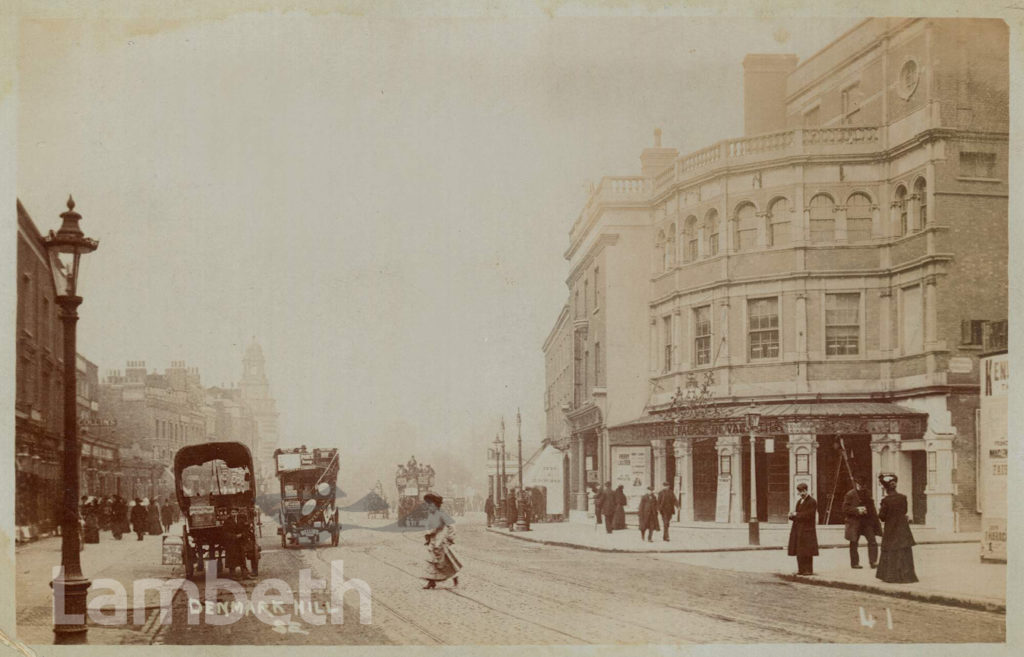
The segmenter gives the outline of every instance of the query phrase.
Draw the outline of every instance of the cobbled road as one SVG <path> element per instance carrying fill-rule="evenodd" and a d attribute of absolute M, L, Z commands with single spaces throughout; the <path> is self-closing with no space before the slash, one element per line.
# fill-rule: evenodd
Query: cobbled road
<path fill-rule="evenodd" d="M 364 581 L 372 591 L 372 623 L 360 624 L 358 592 L 345 593 L 342 623 L 311 624 L 285 605 L 274 626 L 249 612 L 233 624 L 213 627 L 203 617 L 196 626 L 187 623 L 188 601 L 184 594 L 174 599 L 172 622 L 157 629 L 154 642 L 168 644 L 408 644 L 420 645 L 507 644 L 876 643 L 952 643 L 1003 642 L 1006 615 L 784 581 L 773 576 L 734 572 L 669 562 L 655 555 L 602 553 L 533 544 L 496 535 L 470 520 L 458 519 L 455 549 L 465 565 L 457 589 L 445 582 L 435 590 L 423 590 L 419 574 L 425 555 L 422 529 L 367 523 L 354 516 L 343 532 L 341 545 L 282 549 L 272 526 L 264 537 L 260 577 L 240 580 L 250 597 L 256 586 L 270 578 L 282 579 L 295 591 L 303 568 L 322 580 L 330 577 L 332 563 L 348 577 Z M 315 610 L 326 619 L 330 594 L 313 596 L 323 604 Z"/>

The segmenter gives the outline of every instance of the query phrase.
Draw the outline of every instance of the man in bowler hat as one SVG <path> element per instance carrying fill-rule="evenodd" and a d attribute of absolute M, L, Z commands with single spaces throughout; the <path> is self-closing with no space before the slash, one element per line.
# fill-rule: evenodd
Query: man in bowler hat
<path fill-rule="evenodd" d="M 661 516 L 663 524 L 663 542 L 669 542 L 669 524 L 679 505 L 679 502 L 671 488 L 670 482 L 665 481 L 663 487 L 657 497 L 657 506 Z"/>
<path fill-rule="evenodd" d="M 817 512 L 815 499 L 808 494 L 808 485 L 802 482 L 797 485 L 799 497 L 796 503 L 795 510 L 788 515 L 792 523 L 788 546 L 788 556 L 796 556 L 798 567 L 798 575 L 813 575 L 813 557 L 818 555 L 818 545 L 816 533 Z"/>
<path fill-rule="evenodd" d="M 842 507 L 845 518 L 845 538 L 849 543 L 850 560 L 851 568 L 858 569 L 862 568 L 859 561 L 859 539 L 862 534 L 867 542 L 870 568 L 876 568 L 879 556 L 878 546 L 876 536 L 881 534 L 881 528 L 875 505 L 863 475 L 857 475 L 854 479 L 855 487 L 845 494 Z"/>

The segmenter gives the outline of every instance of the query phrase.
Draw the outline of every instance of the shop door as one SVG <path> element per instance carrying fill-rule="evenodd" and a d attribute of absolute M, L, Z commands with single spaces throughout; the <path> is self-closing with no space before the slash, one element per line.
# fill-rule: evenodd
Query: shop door
<path fill-rule="evenodd" d="M 840 437 L 830 435 L 818 437 L 818 453 L 817 457 L 818 475 L 818 507 L 820 524 L 844 524 L 845 520 L 842 510 L 842 503 L 846 493 L 854 487 L 850 472 L 855 476 L 863 476 L 870 486 L 871 464 L 870 435 L 849 435 Z M 843 458 L 843 450 L 845 446 L 846 461 Z"/>
<path fill-rule="evenodd" d="M 766 498 L 766 504 L 767 522 L 776 523 L 788 523 L 788 517 L 790 501 L 789 492 L 789 462 L 788 437 L 775 437 L 774 444 L 774 452 L 766 455 L 767 471 L 766 479 L 767 483 Z"/>
<path fill-rule="evenodd" d="M 910 488 L 912 508 L 912 524 L 924 524 L 926 520 L 927 508 L 927 497 L 925 490 L 927 483 L 927 451 L 911 451 L 910 454 L 912 478 Z"/>
<path fill-rule="evenodd" d="M 692 450 L 693 472 L 693 489 L 694 519 L 698 521 L 715 521 L 718 469 L 717 463 L 718 459 L 714 439 L 694 441 Z"/>

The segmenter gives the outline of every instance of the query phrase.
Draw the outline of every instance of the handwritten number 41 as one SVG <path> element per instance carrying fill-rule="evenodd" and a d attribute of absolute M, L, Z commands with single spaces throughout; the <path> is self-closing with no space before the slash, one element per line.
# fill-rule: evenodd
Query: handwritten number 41
<path fill-rule="evenodd" d="M 874 627 L 877 621 L 872 614 L 866 612 L 864 608 L 860 606 L 860 625 L 872 628 Z M 887 608 L 885 609 L 886 615 L 886 625 L 888 630 L 893 630 L 893 622 L 891 610 Z"/>

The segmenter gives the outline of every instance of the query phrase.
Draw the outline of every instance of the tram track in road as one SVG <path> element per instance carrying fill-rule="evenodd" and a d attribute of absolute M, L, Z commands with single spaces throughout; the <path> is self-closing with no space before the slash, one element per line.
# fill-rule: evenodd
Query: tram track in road
<path fill-rule="evenodd" d="M 584 644 L 593 644 L 592 640 L 572 634 L 563 630 L 492 605 L 463 591 L 450 588 L 442 588 L 437 591 L 448 593 L 495 613 L 514 619 L 522 623 L 535 626 L 557 635 L 565 637 L 573 642 Z M 372 545 L 358 548 L 360 553 L 382 564 L 407 575 L 417 581 L 421 579 L 419 575 L 374 553 L 382 549 L 388 549 L 388 546 Z M 409 535 L 415 532 L 402 532 L 402 538 L 409 540 L 415 540 Z M 401 617 L 408 618 L 385 604 L 384 606 Z M 422 630 L 423 626 L 410 620 L 415 627 Z M 378 602 L 378 596 L 374 595 L 374 603 Z M 318 554 L 318 558 L 324 559 Z"/>
<path fill-rule="evenodd" d="M 779 635 L 779 642 L 787 642 L 795 636 L 801 637 L 808 642 L 843 642 L 833 634 L 826 632 L 808 632 L 801 628 L 795 628 L 790 624 L 766 622 L 760 619 L 746 615 L 730 615 L 712 612 L 693 606 L 685 606 L 664 602 L 656 602 L 665 608 L 734 625 L 744 625 Z M 475 558 L 478 562 L 489 563 L 507 570 L 513 570 L 534 576 L 555 580 L 582 589 L 587 592 L 597 593 L 621 600 L 625 595 L 638 603 L 652 604 L 652 600 L 647 596 L 630 595 L 620 589 L 612 589 L 588 584 L 576 579 L 571 579 L 554 575 L 549 571 L 522 567 L 483 558 Z M 725 641 L 736 641 L 735 633 L 729 633 L 720 640 Z M 649 628 L 656 636 L 665 634 L 664 628 Z M 850 635 L 845 641 L 864 640 L 861 636 Z M 681 638 L 680 643 L 705 643 Z M 610 618 L 611 617 L 589 610 L 593 614 Z M 538 593 L 527 592 L 537 597 L 542 597 Z"/>
<path fill-rule="evenodd" d="M 800 623 L 778 619 L 778 605 L 759 601 L 756 597 L 744 599 L 746 604 L 765 609 L 766 615 L 754 615 L 737 611 L 721 612 L 711 611 L 704 606 L 684 605 L 661 599 L 658 604 L 677 611 L 737 626 L 747 626 L 783 636 L 780 641 L 790 642 L 794 636 L 809 642 L 844 643 L 877 641 L 877 637 L 862 631 L 860 625 L 853 624 L 857 629 L 856 633 L 843 626 L 832 624 L 814 630 Z M 515 570 L 532 576 L 547 578 L 621 600 L 624 596 L 638 603 L 651 604 L 651 595 L 637 595 L 624 590 L 587 583 L 577 578 L 567 577 L 550 571 L 518 565 L 514 562 L 499 561 L 478 555 L 472 558 L 478 562 L 489 563 L 501 568 Z M 732 631 L 725 640 L 733 643 L 736 639 L 736 633 Z M 777 581 L 771 585 L 780 585 Z M 856 610 L 852 616 L 856 618 Z"/>
<path fill-rule="evenodd" d="M 438 634 L 432 631 L 426 626 L 422 624 L 405 614 L 401 612 L 394 606 L 383 601 L 379 595 L 373 594 L 372 599 L 373 605 L 382 607 L 389 613 L 400 621 L 413 627 L 421 633 L 429 638 L 435 643 L 439 645 L 448 645 L 448 642 Z M 314 553 L 317 559 L 326 566 L 329 572 L 331 565 L 329 560 L 324 558 L 323 554 L 325 551 L 317 549 Z M 372 558 L 374 556 L 368 554 L 367 549 L 360 549 L 359 551 Z"/>

